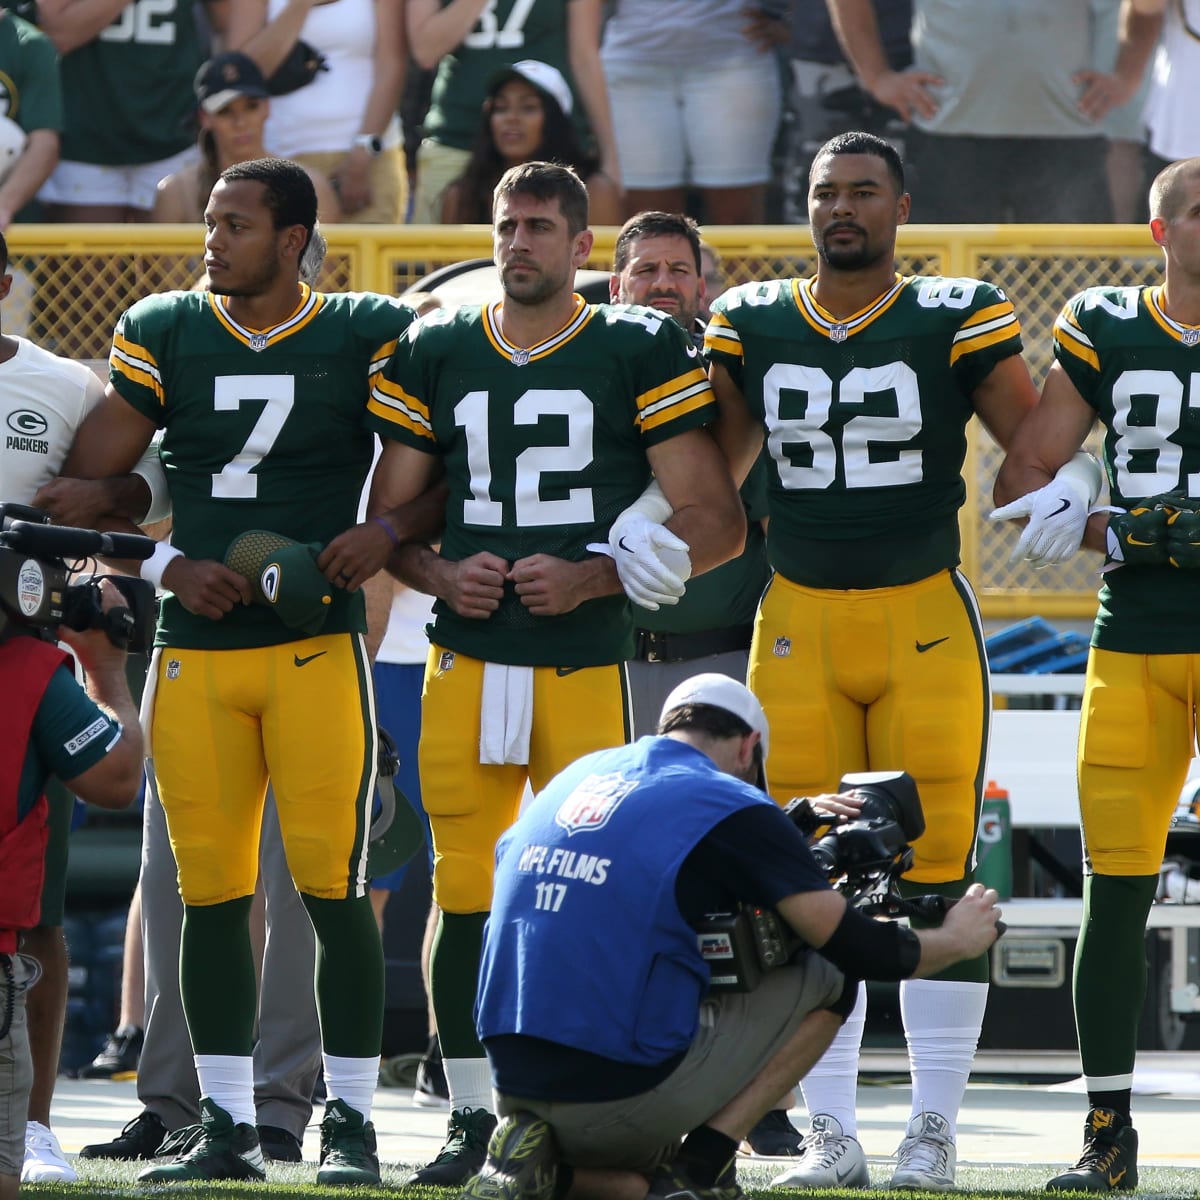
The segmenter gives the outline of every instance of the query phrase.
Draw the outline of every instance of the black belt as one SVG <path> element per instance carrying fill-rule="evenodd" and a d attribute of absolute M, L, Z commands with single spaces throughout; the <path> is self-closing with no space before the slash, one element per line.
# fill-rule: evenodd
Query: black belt
<path fill-rule="evenodd" d="M 729 652 L 749 649 L 752 640 L 753 624 L 747 624 L 689 633 L 671 633 L 640 629 L 636 630 L 635 659 L 651 662 L 679 662 Z"/>

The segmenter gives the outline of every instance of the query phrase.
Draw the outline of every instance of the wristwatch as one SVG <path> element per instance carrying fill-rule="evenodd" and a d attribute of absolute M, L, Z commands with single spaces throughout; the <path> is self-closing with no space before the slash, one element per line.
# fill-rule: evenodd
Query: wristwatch
<path fill-rule="evenodd" d="M 353 143 L 355 147 L 365 148 L 372 157 L 378 156 L 383 151 L 383 145 L 381 137 L 377 135 L 365 134 L 359 134 L 354 139 Z"/>

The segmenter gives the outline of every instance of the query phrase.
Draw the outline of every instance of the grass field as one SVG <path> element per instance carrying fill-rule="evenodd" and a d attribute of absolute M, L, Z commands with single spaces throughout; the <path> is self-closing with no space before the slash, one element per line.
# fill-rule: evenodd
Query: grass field
<path fill-rule="evenodd" d="M 142 1165 L 95 1161 L 80 1163 L 81 1181 L 70 1185 L 23 1185 L 20 1195 L 68 1200 L 107 1200 L 118 1197 L 179 1195 L 194 1200 L 280 1200 L 293 1197 L 308 1199 L 346 1197 L 347 1190 L 313 1185 L 316 1164 L 271 1164 L 267 1184 L 181 1185 L 138 1186 L 134 1177 Z M 983 1197 L 994 1200 L 1042 1193 L 1047 1178 L 1054 1172 L 1043 1166 L 1008 1166 L 990 1167 L 963 1165 L 958 1170 L 959 1190 L 952 1194 L 961 1200 Z M 743 1159 L 739 1163 L 739 1180 L 749 1196 L 758 1200 L 780 1200 L 787 1196 L 843 1196 L 866 1200 L 897 1196 L 883 1189 L 805 1192 L 769 1189 L 768 1183 L 784 1164 Z M 1150 1166 L 1141 1170 L 1138 1200 L 1200 1196 L 1200 1171 Z M 403 1186 L 409 1166 L 385 1165 L 383 1186 L 377 1189 L 352 1189 L 357 1197 L 395 1196 L 407 1200 L 450 1200 L 458 1194 L 454 1189 Z M 891 1167 L 884 1162 L 873 1163 L 872 1178 L 884 1182 Z M 903 1193 L 914 1200 L 938 1195 L 934 1193 Z"/>

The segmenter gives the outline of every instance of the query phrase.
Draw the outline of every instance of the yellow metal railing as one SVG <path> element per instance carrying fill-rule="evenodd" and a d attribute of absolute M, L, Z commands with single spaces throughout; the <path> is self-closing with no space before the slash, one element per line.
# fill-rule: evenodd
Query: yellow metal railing
<path fill-rule="evenodd" d="M 90 360 L 106 358 L 113 325 L 121 312 L 144 294 L 191 286 L 201 272 L 203 230 L 198 226 L 122 225 L 108 226 L 16 225 L 6 231 L 16 282 L 3 308 L 3 329 L 24 334 L 57 353 Z M 1024 331 L 1026 358 L 1039 385 L 1051 360 L 1050 332 L 1060 307 L 1074 292 L 1095 284 L 1144 285 L 1158 280 L 1162 256 L 1142 226 L 912 226 L 900 230 L 897 266 L 906 273 L 976 276 L 1002 286 L 1015 304 Z M 970 491 L 961 517 L 964 569 L 977 588 L 985 617 L 1011 620 L 1037 612 L 1047 617 L 1084 618 L 1094 613 L 1098 562 L 1087 554 L 1060 570 L 1035 573 L 1006 563 L 1015 532 L 987 521 L 992 486 L 1002 455 L 986 433 L 974 430 L 965 471 Z M 469 258 L 490 258 L 490 233 L 485 226 L 338 226 L 325 228 L 329 251 L 320 285 L 327 290 L 365 290 L 399 294 L 436 269 Z M 704 235 L 721 252 L 727 283 L 813 273 L 814 254 L 807 227 L 712 227 Z M 609 269 L 616 229 L 600 228 L 590 266 Z"/>

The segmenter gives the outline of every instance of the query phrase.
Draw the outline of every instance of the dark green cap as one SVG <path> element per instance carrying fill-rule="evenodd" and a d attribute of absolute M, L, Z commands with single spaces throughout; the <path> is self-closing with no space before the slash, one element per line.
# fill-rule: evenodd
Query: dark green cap
<path fill-rule="evenodd" d="M 320 543 L 304 544 L 269 531 L 251 530 L 240 535 L 230 543 L 224 558 L 225 565 L 247 579 L 251 586 L 254 602 L 272 608 L 285 625 L 307 636 L 316 636 L 326 620 L 333 597 L 332 587 L 316 565 L 316 557 L 322 549 Z"/>

